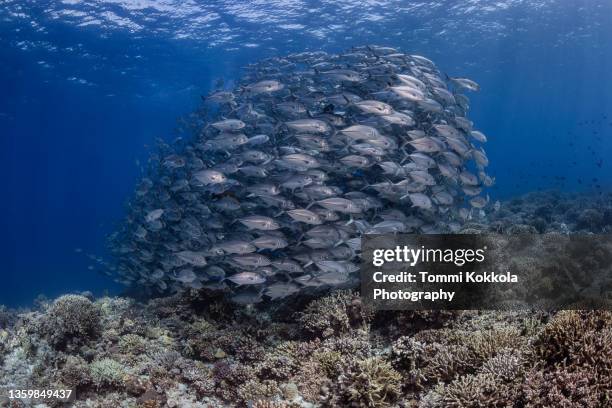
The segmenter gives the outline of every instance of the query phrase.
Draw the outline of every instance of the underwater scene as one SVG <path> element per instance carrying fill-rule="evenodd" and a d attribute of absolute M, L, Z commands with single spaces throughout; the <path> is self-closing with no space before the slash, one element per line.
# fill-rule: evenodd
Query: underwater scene
<path fill-rule="evenodd" d="M 111 0 L 0 0 L 0 164 L 4 189 L 0 203 L 0 407 L 154 408 L 475 407 L 612 407 L 612 0 L 289 1 Z M 372 237 L 417 237 L 418 242 L 452 242 L 452 254 L 465 256 L 472 235 L 510 243 L 508 252 L 496 247 L 496 264 L 522 270 L 516 276 L 538 292 L 502 285 L 493 308 L 475 301 L 432 307 L 405 306 L 432 292 L 415 292 L 396 309 L 371 302 L 363 271 L 371 271 L 367 241 Z M 532 293 L 566 297 L 556 305 Z M 581 302 L 588 292 L 598 303 Z"/>

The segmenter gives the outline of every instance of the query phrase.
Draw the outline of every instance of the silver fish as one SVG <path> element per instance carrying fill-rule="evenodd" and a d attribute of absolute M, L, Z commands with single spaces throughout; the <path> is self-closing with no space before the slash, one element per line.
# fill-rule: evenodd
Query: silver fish
<path fill-rule="evenodd" d="M 341 163 L 342 163 L 349 167 L 364 168 L 368 168 L 371 164 L 370 160 L 366 157 L 355 155 L 349 155 L 339 159 Z"/>
<path fill-rule="evenodd" d="M 244 241 L 236 240 L 232 240 L 228 241 L 224 241 L 216 243 L 215 246 L 216 249 L 221 249 L 222 253 L 233 254 L 244 254 L 251 253 L 256 251 L 256 247 L 252 244 L 248 242 Z"/>
<path fill-rule="evenodd" d="M 263 255 L 259 254 L 247 254 L 243 255 L 232 256 L 231 260 L 237 264 L 243 267 L 256 267 L 267 266 L 271 264 L 271 262 L 269 258 Z"/>
<path fill-rule="evenodd" d="M 256 246 L 259 249 L 270 249 L 274 250 L 284 248 L 288 246 L 289 244 L 287 240 L 281 237 L 276 236 L 262 235 L 262 236 L 252 241 L 252 244 Z"/>
<path fill-rule="evenodd" d="M 300 119 L 294 121 L 286 122 L 286 125 L 288 128 L 298 132 L 305 133 L 322 134 L 331 132 L 331 127 L 325 122 L 320 120 L 314 119 Z"/>
<path fill-rule="evenodd" d="M 362 80 L 361 76 L 358 72 L 350 70 L 338 69 L 330 70 L 325 72 L 321 72 L 321 74 L 328 78 L 336 81 L 353 82 L 358 82 Z"/>
<path fill-rule="evenodd" d="M 161 218 L 164 213 L 164 209 L 155 209 L 146 214 L 145 219 L 146 222 L 151 223 Z"/>
<path fill-rule="evenodd" d="M 480 86 L 474 81 L 466 78 L 456 78 L 448 77 L 449 81 L 460 90 L 467 90 L 475 92 L 480 90 Z"/>
<path fill-rule="evenodd" d="M 363 234 L 432 233 L 461 231 L 467 221 L 487 215 L 486 188 L 494 184 L 494 178 L 484 171 L 490 161 L 481 146 L 487 139 L 468 115 L 470 100 L 460 92 L 478 89 L 474 81 L 444 77 L 431 60 L 382 46 L 358 46 L 344 53 L 305 52 L 273 57 L 248 66 L 235 88 L 218 90 L 204 98 L 207 105 L 186 119 L 184 129 L 193 134 L 170 143 L 159 141 L 159 151 L 150 156 L 150 170 L 135 189 L 123 225 L 109 240 L 117 265 L 108 264 L 109 274 L 125 284 L 143 287 L 143 293 L 170 294 L 186 289 L 223 290 L 235 303 L 247 305 L 259 302 L 265 297 L 276 299 L 312 288 L 356 285 Z M 96 268 L 106 267 L 105 262 L 94 259 Z"/>
<path fill-rule="evenodd" d="M 290 283 L 275 283 L 267 287 L 264 294 L 273 300 L 284 298 L 293 294 L 299 291 L 299 287 L 294 284 Z"/>
<path fill-rule="evenodd" d="M 325 199 L 317 201 L 316 200 L 316 204 L 330 210 L 345 213 L 353 214 L 362 212 L 361 208 L 351 201 L 343 198 L 337 197 L 333 197 Z"/>
<path fill-rule="evenodd" d="M 258 82 L 248 85 L 244 88 L 248 93 L 252 94 L 269 93 L 276 92 L 281 90 L 285 87 L 281 82 L 274 80 L 263 80 Z"/>
<path fill-rule="evenodd" d="M 392 107 L 386 103 L 374 100 L 363 100 L 353 104 L 362 111 L 366 113 L 378 115 L 391 115 L 394 111 Z"/>
<path fill-rule="evenodd" d="M 344 134 L 350 138 L 354 140 L 372 140 L 380 138 L 380 134 L 377 129 L 369 126 L 361 125 L 354 125 L 344 129 L 340 132 Z"/>
<path fill-rule="evenodd" d="M 418 139 L 407 142 L 418 151 L 425 153 L 433 153 L 441 151 L 444 147 L 440 143 L 434 139 L 430 137 L 425 137 Z"/>
<path fill-rule="evenodd" d="M 427 195 L 420 193 L 412 193 L 407 195 L 410 200 L 411 201 L 413 206 L 416 207 L 428 210 L 432 208 L 432 204 L 431 200 Z"/>
<path fill-rule="evenodd" d="M 193 176 L 196 180 L 205 185 L 216 184 L 223 183 L 227 181 L 227 177 L 222 173 L 218 171 L 214 170 L 201 170 L 203 171 L 195 172 Z"/>
<path fill-rule="evenodd" d="M 206 259 L 204 255 L 200 253 L 191 251 L 182 251 L 177 253 L 176 254 L 177 258 L 186 263 L 196 266 L 203 266 L 207 265 Z"/>
<path fill-rule="evenodd" d="M 267 231 L 272 230 L 276 230 L 280 228 L 280 226 L 274 219 L 267 217 L 263 216 L 253 215 L 254 216 L 249 216 L 239 219 L 242 224 L 251 229 L 255 229 Z"/>
<path fill-rule="evenodd" d="M 231 276 L 226 279 L 238 285 L 256 285 L 263 284 L 267 280 L 265 278 L 258 274 L 254 272 L 242 272 Z"/>
<path fill-rule="evenodd" d="M 315 213 L 306 209 L 296 209 L 287 211 L 287 215 L 296 221 L 306 223 L 306 224 L 317 225 L 321 224 L 322 222 L 319 216 Z"/>
<path fill-rule="evenodd" d="M 297 153 L 295 154 L 290 154 L 282 156 L 281 159 L 275 162 L 281 162 L 287 167 L 298 169 L 309 169 L 316 168 L 320 166 L 320 164 L 317 159 L 311 156 L 306 154 Z"/>
<path fill-rule="evenodd" d="M 197 276 L 192 269 L 184 269 L 179 272 L 175 278 L 178 281 L 187 284 L 187 283 L 191 283 L 197 280 Z"/>
<path fill-rule="evenodd" d="M 391 87 L 391 90 L 395 93 L 401 98 L 410 101 L 414 102 L 421 101 L 425 99 L 425 94 L 419 89 L 411 85 L 400 85 Z"/>
<path fill-rule="evenodd" d="M 487 137 L 480 131 L 475 130 L 470 132 L 471 136 L 476 140 L 482 143 L 486 143 L 487 141 Z"/>
<path fill-rule="evenodd" d="M 335 286 L 343 284 L 349 281 L 349 275 L 345 273 L 329 272 L 316 276 L 317 280 L 325 284 Z"/>
<path fill-rule="evenodd" d="M 243 121 L 236 119 L 227 119 L 213 123 L 210 125 L 221 131 L 229 131 L 234 132 L 242 129 L 247 125 Z"/>

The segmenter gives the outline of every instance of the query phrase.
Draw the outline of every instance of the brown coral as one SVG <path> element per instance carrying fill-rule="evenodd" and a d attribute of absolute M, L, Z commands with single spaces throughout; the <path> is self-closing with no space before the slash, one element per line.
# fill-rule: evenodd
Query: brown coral
<path fill-rule="evenodd" d="M 237 398 L 242 401 L 249 401 L 265 399 L 269 399 L 280 396 L 282 392 L 275 381 L 271 380 L 265 380 L 261 381 L 253 379 L 239 385 L 237 392 Z"/>
<path fill-rule="evenodd" d="M 324 338 L 348 332 L 353 328 L 359 328 L 371 320 L 372 312 L 366 309 L 362 304 L 360 300 L 359 295 L 351 291 L 339 290 L 327 296 L 313 301 L 306 308 L 300 315 L 298 319 L 304 331 L 310 335 Z"/>
<path fill-rule="evenodd" d="M 468 375 L 461 377 L 444 387 L 442 393 L 442 406 L 450 408 L 475 408 L 512 407 L 517 399 L 519 390 L 512 385 L 509 386 L 504 383 L 497 380 L 493 375 L 484 373 L 476 375 Z"/>
<path fill-rule="evenodd" d="M 269 400 L 261 399 L 257 400 L 252 403 L 251 408 L 289 408 L 289 406 L 287 403 Z"/>
<path fill-rule="evenodd" d="M 401 375 L 391 367 L 391 365 L 380 357 L 374 357 L 361 360 L 351 361 L 345 365 L 337 380 L 337 400 L 326 401 L 326 405 L 333 406 L 339 404 L 342 406 L 365 407 L 386 407 L 397 401 L 401 392 Z"/>
<path fill-rule="evenodd" d="M 90 375 L 88 363 L 82 358 L 78 356 L 67 356 L 64 365 L 59 372 L 59 378 L 61 382 L 72 389 L 77 389 L 83 386 L 90 384 L 92 380 Z"/>
<path fill-rule="evenodd" d="M 64 347 L 69 343 L 78 344 L 98 333 L 100 328 L 100 316 L 98 311 L 92 302 L 85 297 L 78 295 L 64 295 L 56 300 L 52 305 L 44 317 L 40 325 L 40 331 L 50 344 L 59 349 Z"/>
<path fill-rule="evenodd" d="M 560 367 L 550 372 L 538 370 L 531 371 L 527 377 L 523 389 L 523 397 L 527 406 L 537 408 L 543 408 L 555 406 L 564 407 L 579 407 L 592 408 L 609 406 L 610 402 L 610 383 L 601 384 L 596 374 L 587 368 L 582 367 L 571 371 L 567 368 Z"/>
<path fill-rule="evenodd" d="M 610 336 L 609 329 L 612 325 L 612 312 L 606 311 L 561 311 L 542 329 L 535 344 L 536 351 L 540 357 L 550 364 L 558 363 L 570 360 L 583 360 L 596 357 L 602 353 L 610 353 L 610 347 L 606 347 L 606 342 L 598 342 L 597 337 Z M 590 340 L 587 344 L 592 348 L 585 356 L 584 349 L 586 340 Z M 612 358 L 610 354 L 605 357 Z"/>

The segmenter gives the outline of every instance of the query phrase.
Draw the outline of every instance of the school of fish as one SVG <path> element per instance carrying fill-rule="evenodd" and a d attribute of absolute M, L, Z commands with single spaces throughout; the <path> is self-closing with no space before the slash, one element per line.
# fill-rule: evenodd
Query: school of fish
<path fill-rule="evenodd" d="M 194 128 L 195 137 L 182 143 L 161 145 L 160 152 L 152 157 L 152 170 L 141 180 L 129 205 L 127 218 L 109 240 L 116 261 L 110 271 L 120 283 L 159 293 L 202 288 L 225 290 L 236 303 L 251 304 L 267 298 L 277 299 L 315 288 L 349 286 L 358 282 L 361 238 L 364 234 L 457 232 L 474 211 L 482 211 L 489 201 L 482 191 L 495 182 L 485 171 L 489 161 L 482 146 L 488 139 L 467 117 L 469 98 L 463 93 L 479 91 L 479 84 L 469 79 L 444 76 L 429 59 L 381 46 L 362 46 L 337 54 L 307 52 L 268 59 L 246 67 L 246 73 L 233 90 L 220 89 L 203 98 L 207 113 Z"/>

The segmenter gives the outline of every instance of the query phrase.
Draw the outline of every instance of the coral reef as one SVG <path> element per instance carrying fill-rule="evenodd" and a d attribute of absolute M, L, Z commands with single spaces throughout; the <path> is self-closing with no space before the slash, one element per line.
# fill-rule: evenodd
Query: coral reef
<path fill-rule="evenodd" d="M 354 328 L 358 328 L 368 323 L 372 316 L 362 305 L 359 294 L 351 291 L 343 291 L 341 290 L 333 293 L 329 296 L 318 299 L 309 304 L 299 317 L 299 321 L 303 330 L 306 334 L 324 338 L 349 332 Z"/>
<path fill-rule="evenodd" d="M 497 209 L 493 204 L 485 210 L 485 214 L 474 214 L 472 221 L 464 227 L 463 232 L 497 232 L 513 234 L 526 233 L 612 233 L 612 193 L 608 192 L 588 193 L 563 193 L 556 191 L 542 191 L 529 193 L 502 203 Z"/>
<path fill-rule="evenodd" d="M 364 311 L 355 292 L 339 291 L 307 303 L 294 314 L 275 319 L 262 304 L 256 309 L 216 301 L 206 304 L 195 302 L 196 293 L 187 293 L 142 304 L 122 298 L 103 298 L 93 301 L 79 296 L 67 295 L 38 310 L 16 314 L 14 323 L 0 333 L 1 357 L 0 386 L 66 387 L 77 391 L 73 407 L 281 407 L 496 407 L 519 406 L 549 407 L 560 401 L 565 406 L 605 407 L 611 398 L 612 313 L 604 311 L 516 312 L 465 311 L 451 315 L 429 313 L 412 316 L 418 325 L 398 324 L 406 319 L 392 313 Z M 51 336 L 44 324 L 61 319 L 67 324 Z M 380 324 L 391 321 L 397 326 L 392 331 Z M 77 303 L 85 313 L 72 314 Z M 23 401 L 22 406 L 34 406 L 33 401 Z M 49 406 L 62 406 L 61 402 L 45 404 Z"/>
<path fill-rule="evenodd" d="M 386 407 L 397 401 L 400 395 L 401 385 L 401 375 L 391 367 L 390 363 L 379 357 L 372 357 L 361 360 L 348 360 L 345 364 L 336 380 L 336 391 L 330 395 L 334 395 L 331 401 L 326 401 L 326 405 L 335 406 L 378 407 Z"/>
<path fill-rule="evenodd" d="M 79 344 L 87 339 L 96 335 L 99 329 L 100 321 L 99 311 L 90 300 L 83 296 L 79 295 L 64 295 L 56 300 L 42 318 L 39 323 L 37 330 L 50 344 L 57 348 L 61 348 L 65 347 L 69 344 Z"/>

